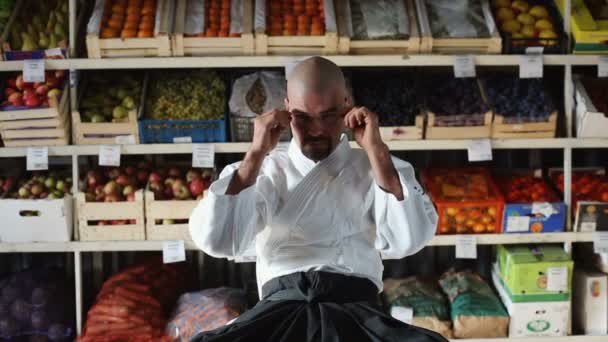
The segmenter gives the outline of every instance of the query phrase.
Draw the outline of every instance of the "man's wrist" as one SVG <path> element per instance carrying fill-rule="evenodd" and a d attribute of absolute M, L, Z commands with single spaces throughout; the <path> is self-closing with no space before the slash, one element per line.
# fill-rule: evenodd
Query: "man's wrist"
<path fill-rule="evenodd" d="M 385 154 L 389 152 L 389 148 L 388 147 L 384 142 L 380 141 L 370 145 L 365 149 L 368 156 L 375 155 L 380 155 Z"/>

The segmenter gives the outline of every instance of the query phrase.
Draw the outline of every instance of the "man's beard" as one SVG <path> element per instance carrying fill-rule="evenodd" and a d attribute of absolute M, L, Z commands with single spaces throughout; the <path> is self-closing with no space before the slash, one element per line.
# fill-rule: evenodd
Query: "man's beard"
<path fill-rule="evenodd" d="M 330 155 L 333 150 L 333 144 L 331 139 L 327 137 L 320 137 L 318 138 L 307 138 L 302 142 L 301 147 L 302 153 L 307 157 L 312 160 L 316 162 L 320 161 L 326 158 Z"/>

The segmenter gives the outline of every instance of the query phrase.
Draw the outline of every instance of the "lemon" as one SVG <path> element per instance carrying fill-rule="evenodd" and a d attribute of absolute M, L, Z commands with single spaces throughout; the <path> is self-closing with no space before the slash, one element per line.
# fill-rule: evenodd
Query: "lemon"
<path fill-rule="evenodd" d="M 554 30 L 554 26 L 553 25 L 549 20 L 545 19 L 538 19 L 535 24 L 535 28 L 540 31 L 547 30 Z"/>
<path fill-rule="evenodd" d="M 521 30 L 520 32 L 521 34 L 522 35 L 527 38 L 531 38 L 536 37 L 536 30 L 533 25 L 524 25 Z"/>
<path fill-rule="evenodd" d="M 544 6 L 540 5 L 536 5 L 531 8 L 530 7 L 529 14 L 531 15 L 538 19 L 548 18 L 549 16 L 549 14 L 547 10 Z"/>
<path fill-rule="evenodd" d="M 529 14 L 525 13 L 522 13 L 517 16 L 517 20 L 523 24 L 524 25 L 534 25 L 535 21 L 534 17 Z"/>
<path fill-rule="evenodd" d="M 523 1 L 517 0 L 512 2 L 511 7 L 515 10 L 520 13 L 527 13 L 530 6 L 529 5 L 526 1 Z"/>
<path fill-rule="evenodd" d="M 514 33 L 520 31 L 522 25 L 519 21 L 512 19 L 511 20 L 507 20 L 502 23 L 501 28 L 504 32 Z"/>
<path fill-rule="evenodd" d="M 497 18 L 499 22 L 502 22 L 508 20 L 515 19 L 515 15 L 511 8 L 508 8 L 502 7 L 497 10 L 496 15 Z"/>
<path fill-rule="evenodd" d="M 556 38 L 558 37 L 556 33 L 552 30 L 544 30 L 540 32 L 538 36 L 540 38 Z M 540 43 L 546 45 L 552 45 L 556 44 L 556 41 L 554 40 L 540 40 Z"/>

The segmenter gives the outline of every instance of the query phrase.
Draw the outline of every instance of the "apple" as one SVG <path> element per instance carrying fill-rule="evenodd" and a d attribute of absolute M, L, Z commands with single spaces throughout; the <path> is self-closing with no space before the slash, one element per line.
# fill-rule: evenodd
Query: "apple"
<path fill-rule="evenodd" d="M 40 195 L 43 191 L 44 190 L 42 186 L 39 184 L 34 184 L 31 189 L 31 194 L 35 196 L 36 196 Z"/>
<path fill-rule="evenodd" d="M 118 184 L 114 181 L 110 181 L 105 185 L 103 190 L 106 195 L 115 194 L 117 193 L 118 189 Z"/>
<path fill-rule="evenodd" d="M 116 202 L 120 201 L 121 198 L 120 197 L 117 193 L 108 193 L 110 194 L 106 194 L 104 201 L 105 202 Z"/>
<path fill-rule="evenodd" d="M 137 171 L 137 169 L 136 168 L 132 166 L 129 166 L 125 168 L 125 173 L 129 176 L 135 175 Z"/>
<path fill-rule="evenodd" d="M 160 173 L 156 172 L 151 172 L 149 175 L 149 182 L 160 182 L 162 181 L 162 177 L 161 177 Z"/>
<path fill-rule="evenodd" d="M 47 188 L 52 189 L 54 189 L 56 185 L 56 181 L 53 177 L 49 177 L 45 180 L 44 184 Z"/>
<path fill-rule="evenodd" d="M 162 198 L 166 200 L 170 200 L 174 198 L 174 194 L 172 188 L 173 187 L 168 186 L 166 187 L 165 187 L 162 194 L 163 196 Z"/>
<path fill-rule="evenodd" d="M 11 78 L 7 80 L 7 87 L 10 88 L 16 89 L 17 88 L 16 79 L 17 78 Z"/>
<path fill-rule="evenodd" d="M 61 90 L 57 89 L 52 89 L 48 91 L 47 96 L 49 98 L 58 97 L 56 98 L 60 97 L 61 93 Z"/>
<path fill-rule="evenodd" d="M 21 187 L 18 191 L 18 193 L 19 197 L 24 198 L 26 198 L 30 196 L 30 192 L 27 188 L 23 187 Z"/>
<path fill-rule="evenodd" d="M 23 100 L 23 96 L 22 94 L 18 92 L 15 92 L 10 95 L 9 94 L 8 100 L 10 103 L 16 106 L 15 102 L 16 103 L 24 101 Z"/>
<path fill-rule="evenodd" d="M 183 200 L 190 198 L 191 196 L 190 192 L 187 187 L 183 180 L 179 179 L 173 183 L 172 188 L 174 197 L 178 199 Z"/>
<path fill-rule="evenodd" d="M 148 180 L 148 172 L 145 170 L 138 170 L 137 173 L 136 177 L 139 184 L 145 184 Z"/>
<path fill-rule="evenodd" d="M 123 189 L 123 196 L 127 196 L 135 193 L 136 190 L 134 186 L 130 185 L 126 185 Z"/>
<path fill-rule="evenodd" d="M 48 95 L 49 89 L 47 85 L 41 85 L 37 87 L 35 87 L 35 91 L 38 95 L 47 97 Z"/>
<path fill-rule="evenodd" d="M 191 169 L 191 170 L 188 171 L 186 175 L 186 181 L 188 182 L 192 182 L 194 179 L 201 178 L 201 174 L 199 171 Z"/>
<path fill-rule="evenodd" d="M 55 188 L 60 191 L 66 191 L 67 186 L 66 182 L 62 180 L 58 180 L 56 183 L 56 184 Z"/>
<path fill-rule="evenodd" d="M 202 174 L 201 175 L 203 179 L 210 182 L 212 180 L 213 176 L 213 172 L 210 170 L 203 170 Z"/>
<path fill-rule="evenodd" d="M 135 193 L 131 193 L 131 194 L 126 195 L 126 200 L 132 202 L 134 202 L 136 200 Z"/>
<path fill-rule="evenodd" d="M 50 88 L 58 88 L 60 85 L 60 80 L 53 76 L 54 77 L 47 77 L 46 81 L 46 85 Z"/>
<path fill-rule="evenodd" d="M 115 168 L 110 169 L 108 172 L 108 178 L 112 179 L 113 180 L 117 178 L 117 177 L 121 175 L 121 171 L 120 169 L 115 167 Z"/>
<path fill-rule="evenodd" d="M 23 90 L 24 88 L 25 80 L 24 82 L 23 77 L 24 76 L 20 75 L 16 78 L 15 85 L 15 87 L 20 90 Z"/>
<path fill-rule="evenodd" d="M 7 98 L 8 99 L 10 95 L 16 92 L 18 92 L 13 88 L 6 88 L 5 91 L 5 98 Z"/>
<path fill-rule="evenodd" d="M 196 197 L 200 195 L 204 192 L 205 188 L 205 183 L 201 178 L 197 178 L 192 180 L 192 182 L 190 182 L 189 189 L 192 195 Z"/>
<path fill-rule="evenodd" d="M 41 105 L 41 101 L 36 97 L 31 97 L 33 98 L 26 99 L 24 103 L 25 105 L 26 106 L 32 108 L 38 107 Z"/>
<path fill-rule="evenodd" d="M 178 168 L 174 167 L 171 167 L 168 171 L 168 176 L 171 177 L 177 178 L 181 177 L 181 172 Z"/>
<path fill-rule="evenodd" d="M 122 174 L 115 178 L 116 183 L 120 185 L 125 186 L 129 184 L 129 180 L 127 176 Z"/>
<path fill-rule="evenodd" d="M 65 70 L 55 70 L 54 75 L 56 78 L 61 79 L 65 78 L 66 77 L 66 73 Z"/>
<path fill-rule="evenodd" d="M 177 179 L 169 177 L 164 180 L 164 184 L 167 186 L 171 187 L 176 180 Z"/>
<path fill-rule="evenodd" d="M 151 181 L 149 185 L 149 189 L 154 192 L 162 192 L 164 188 L 163 184 L 159 181 Z"/>

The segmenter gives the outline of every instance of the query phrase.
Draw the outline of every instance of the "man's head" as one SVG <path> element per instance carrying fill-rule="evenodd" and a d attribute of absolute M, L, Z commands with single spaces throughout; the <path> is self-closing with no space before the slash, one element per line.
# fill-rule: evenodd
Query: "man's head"
<path fill-rule="evenodd" d="M 348 108 L 349 100 L 344 77 L 339 67 L 329 60 L 319 57 L 311 57 L 296 65 L 288 76 L 286 107 L 292 114 L 291 128 L 294 136 L 304 155 L 313 160 L 318 161 L 327 157 L 339 143 L 341 134 L 344 128 L 343 116 Z"/>

